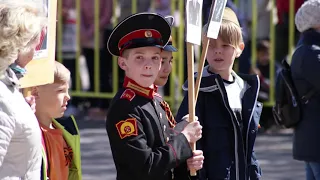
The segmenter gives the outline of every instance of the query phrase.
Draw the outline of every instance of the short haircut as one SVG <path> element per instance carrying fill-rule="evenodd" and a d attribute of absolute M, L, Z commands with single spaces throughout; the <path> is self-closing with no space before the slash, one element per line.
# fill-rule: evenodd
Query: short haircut
<path fill-rule="evenodd" d="M 222 41 L 226 43 L 235 47 L 238 47 L 240 43 L 243 43 L 242 31 L 240 26 L 239 26 L 233 22 L 228 20 L 224 20 L 224 18 L 221 23 L 221 24 L 218 36 L 219 37 L 223 40 Z M 204 25 L 203 30 L 202 36 L 206 36 L 208 31 L 208 23 Z"/>
<path fill-rule="evenodd" d="M 129 56 L 129 54 L 131 50 L 129 49 L 125 49 L 122 53 L 121 57 L 126 58 L 130 57 Z"/>
<path fill-rule="evenodd" d="M 54 83 L 62 84 L 66 83 L 68 84 L 70 80 L 71 73 L 70 72 L 64 65 L 57 61 L 55 61 L 54 74 Z"/>

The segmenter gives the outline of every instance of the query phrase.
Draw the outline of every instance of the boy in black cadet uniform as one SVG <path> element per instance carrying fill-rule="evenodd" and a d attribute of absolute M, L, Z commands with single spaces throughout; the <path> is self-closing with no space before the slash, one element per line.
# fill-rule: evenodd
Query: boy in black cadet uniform
<path fill-rule="evenodd" d="M 117 172 L 117 180 L 167 180 L 172 179 L 172 175 L 171 170 L 183 163 L 193 156 L 189 143 L 195 142 L 201 138 L 201 127 L 198 122 L 193 122 L 186 125 L 182 132 L 167 140 L 167 133 L 165 113 L 159 103 L 155 101 L 155 88 L 153 84 L 161 66 L 161 48 L 157 47 L 166 45 L 171 33 L 170 27 L 166 20 L 160 15 L 149 13 L 140 13 L 132 15 L 125 19 L 116 26 L 110 36 L 108 42 L 107 47 L 111 54 L 118 56 L 118 63 L 120 68 L 124 70 L 126 75 L 122 89 L 120 89 L 113 99 L 107 115 L 106 127 Z M 194 169 L 194 166 L 188 167 Z"/>
<path fill-rule="evenodd" d="M 163 47 L 160 55 L 162 59 L 161 68 L 154 83 L 155 86 L 158 87 L 165 86 L 167 82 L 172 69 L 173 52 L 177 52 L 177 49 L 173 46 L 172 41 L 172 36 L 170 36 L 168 43 Z M 187 117 L 183 117 L 184 121 L 177 124 L 171 111 L 169 104 L 162 98 L 160 94 L 156 93 L 155 98 L 156 102 L 158 102 L 161 106 L 165 112 L 167 120 L 165 122 L 164 128 L 169 129 L 166 131 L 167 141 L 168 141 L 176 135 L 186 125 L 187 121 Z M 182 163 L 179 167 L 174 169 L 173 175 L 175 180 L 180 180 L 193 179 L 189 176 L 190 174 L 188 171 L 187 164 L 189 167 L 191 163 L 194 163 L 194 166 L 199 166 L 194 169 L 200 169 L 203 164 L 203 152 L 200 150 L 195 150 L 193 158 L 188 160 L 187 163 Z M 171 27 L 174 22 L 174 18 L 171 16 L 166 16 L 165 18 Z"/>
<path fill-rule="evenodd" d="M 200 89 L 196 105 L 196 113 L 203 128 L 203 136 L 197 143 L 197 149 L 203 150 L 204 156 L 204 167 L 198 172 L 199 180 L 256 180 L 261 178 L 261 171 L 258 162 L 255 157 L 253 149 L 258 129 L 259 120 L 262 108 L 262 104 L 257 101 L 260 85 L 258 75 L 245 75 L 241 74 L 237 75 L 232 69 L 235 58 L 240 56 L 244 48 L 241 29 L 236 14 L 229 8 L 225 8 L 219 33 L 218 39 L 211 39 L 207 54 L 207 61 L 209 65 L 204 68 Z M 177 121 L 188 112 L 188 96 L 185 97 L 179 109 L 176 119 Z M 203 41 L 206 36 L 208 25 L 206 24 L 203 29 Z M 186 82 L 183 89 L 187 91 L 188 86 Z"/>

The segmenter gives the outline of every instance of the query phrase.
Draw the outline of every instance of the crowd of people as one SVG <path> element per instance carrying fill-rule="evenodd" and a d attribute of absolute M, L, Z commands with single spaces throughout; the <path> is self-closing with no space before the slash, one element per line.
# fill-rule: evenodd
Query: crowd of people
<path fill-rule="evenodd" d="M 263 85 L 260 100 L 264 102 L 269 100 L 269 88 L 270 84 L 269 67 L 269 62 L 274 61 L 279 62 L 288 56 L 289 12 L 289 1 L 285 0 L 277 0 L 274 7 L 271 0 L 257 0 L 257 32 L 256 36 L 257 40 L 257 64 L 256 68 L 251 68 L 251 36 L 252 14 L 252 0 L 241 0 L 237 1 L 238 7 L 232 0 L 228 0 L 226 6 L 230 8 L 236 13 L 239 18 L 239 22 L 242 28 L 242 32 L 245 45 L 244 51 L 237 61 L 238 67 L 237 72 L 248 74 L 258 74 Z M 99 46 L 100 56 L 98 61 L 100 65 L 99 84 L 101 92 L 112 92 L 112 62 L 104 59 L 113 59 L 106 49 L 106 44 L 115 22 L 119 22 L 132 13 L 132 1 L 123 0 L 117 1 L 120 14 L 113 7 L 113 0 L 100 0 L 99 29 Z M 89 77 L 89 86 L 84 86 L 79 90 L 93 92 L 95 85 L 94 77 L 95 63 L 95 28 L 94 21 L 95 17 L 94 10 L 95 6 L 94 2 L 84 1 L 80 1 L 81 7 L 81 15 L 80 19 L 81 23 L 81 53 L 85 59 L 85 68 L 87 68 Z M 69 105 L 68 114 L 79 115 L 80 112 L 86 111 L 85 115 L 86 119 L 95 120 L 103 120 L 106 116 L 106 111 L 109 106 L 109 100 L 104 98 L 87 98 L 73 97 Z M 77 27 L 73 20 L 75 20 L 75 0 L 63 0 L 61 13 L 63 21 L 63 45 L 77 46 L 73 43 L 65 41 L 65 39 L 76 39 L 76 32 L 71 30 Z M 172 12 L 180 13 L 178 9 L 172 11 L 172 4 L 170 0 L 156 0 L 152 3 L 147 0 L 136 0 L 137 12 L 155 12 L 163 16 L 171 15 L 176 16 Z M 75 90 L 76 75 L 75 70 L 75 56 L 77 49 L 67 46 L 63 46 L 61 50 L 63 63 L 72 73 L 72 84 L 71 89 Z M 270 27 L 275 25 L 276 31 L 276 36 L 275 59 L 270 60 L 269 55 L 270 45 Z M 273 123 L 270 108 L 266 108 L 263 112 L 263 120 L 261 124 L 264 129 L 268 129 Z M 203 0 L 202 16 L 203 25 L 207 22 L 212 0 Z M 302 4 L 305 0 L 295 0 L 295 13 Z M 124 76 L 123 72 L 119 70 L 119 88 L 123 82 L 121 80 Z M 184 51 L 184 57 L 180 57 L 186 62 L 187 58 L 186 48 L 179 51 Z M 295 27 L 295 43 L 299 38 L 299 32 Z M 165 95 L 169 95 L 167 84 L 164 91 Z M 187 68 L 185 62 L 184 74 L 186 80 Z M 274 22 L 269 22 L 272 15 Z M 89 107 L 81 109 L 82 105 Z M 179 26 L 178 22 L 172 26 Z M 275 68 L 279 67 L 277 62 Z"/>
<path fill-rule="evenodd" d="M 112 56 L 116 56 L 122 79 L 120 89 L 111 101 L 103 99 L 90 99 L 89 119 L 104 119 L 117 174 L 117 180 L 138 179 L 168 179 L 183 180 L 187 179 L 210 180 L 226 179 L 235 180 L 261 179 L 263 174 L 256 155 L 253 149 L 260 126 L 259 122 L 263 107 L 262 101 L 268 99 L 269 77 L 271 73 L 268 66 L 270 61 L 269 55 L 270 45 L 267 33 L 259 36 L 257 64 L 256 68 L 250 68 L 250 53 L 246 52 L 250 43 L 250 34 L 245 27 L 251 23 L 242 12 L 247 12 L 233 5 L 232 0 L 228 2 L 223 14 L 218 38 L 210 40 L 207 56 L 207 64 L 204 68 L 196 106 L 195 121 L 190 121 L 187 94 L 183 100 L 175 117 L 169 105 L 159 93 L 159 88 L 166 85 L 172 69 L 173 53 L 179 51 L 172 42 L 172 29 L 174 18 L 170 14 L 170 1 L 155 1 L 155 13 L 150 13 L 150 1 L 138 1 L 138 14 L 121 14 L 119 24 L 112 29 L 112 0 L 100 0 L 99 38 L 100 42 L 100 78 L 99 85 L 102 91 L 110 92 L 111 68 Z M 82 180 L 80 144 L 80 134 L 74 117 L 65 114 L 70 100 L 69 87 L 75 88 L 75 46 L 68 40 L 68 50 L 63 52 L 63 63 L 54 62 L 54 83 L 31 87 L 31 95 L 25 98 L 21 92 L 19 79 L 28 73 L 25 68 L 32 59 L 41 38 L 41 33 L 47 26 L 46 15 L 34 4 L 19 0 L 2 0 L 0 4 L 0 137 L 0 179 L 49 180 Z M 292 57 L 291 67 L 293 82 L 299 95 L 303 96 L 311 90 L 316 92 L 302 107 L 303 114 L 293 133 L 293 158 L 305 162 L 307 180 L 320 180 L 320 146 L 317 142 L 320 124 L 317 114 L 319 107 L 317 67 L 320 67 L 320 12 L 320 0 L 296 1 L 295 24 L 299 41 Z M 94 74 L 94 1 L 81 1 L 81 52 L 85 57 L 89 75 Z M 289 4 L 284 0 L 277 0 L 279 23 L 277 33 L 283 33 L 288 20 Z M 62 1 L 62 14 L 63 24 L 70 25 L 68 31 L 73 28 L 75 1 Z M 282 49 L 288 47 L 278 42 L 276 48 L 278 52 L 277 59 L 285 58 L 288 52 Z M 207 39 L 208 24 L 204 18 L 202 41 Z M 267 5 L 270 1 L 260 1 L 257 5 L 270 13 Z M 127 9 L 132 6 L 126 1 L 120 1 L 120 6 Z M 233 70 L 236 58 L 240 64 L 239 73 Z M 86 90 L 94 90 L 94 78 L 90 76 L 90 87 Z M 72 105 L 76 106 L 84 100 L 73 98 Z M 186 81 L 181 89 L 188 92 L 188 83 L 195 83 Z M 247 4 L 251 1 L 239 0 L 240 5 Z M 210 6 L 208 1 L 204 1 L 204 9 Z M 268 16 L 259 14 L 259 21 Z M 203 17 L 207 17 L 208 13 L 205 9 Z M 65 35 L 70 40 L 71 33 Z"/>

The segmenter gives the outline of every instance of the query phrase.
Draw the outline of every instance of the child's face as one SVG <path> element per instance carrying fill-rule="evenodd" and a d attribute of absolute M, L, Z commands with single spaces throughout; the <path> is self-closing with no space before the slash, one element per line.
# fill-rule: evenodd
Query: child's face
<path fill-rule="evenodd" d="M 161 54 L 162 61 L 161 66 L 161 68 L 157 77 L 154 84 L 158 86 L 164 86 L 167 82 L 167 81 L 172 69 L 172 58 L 173 60 L 172 52 L 168 51 L 162 51 Z"/>
<path fill-rule="evenodd" d="M 70 99 L 69 92 L 68 94 L 69 87 L 68 83 L 64 83 L 60 84 L 58 83 L 55 83 L 46 85 L 36 87 L 36 94 L 37 92 L 36 99 L 36 111 L 39 111 L 47 114 L 45 115 L 51 118 L 58 118 L 62 117 L 64 113 L 67 108 L 67 103 Z"/>
<path fill-rule="evenodd" d="M 265 51 L 258 51 L 257 56 L 258 63 L 262 65 L 265 65 L 269 63 L 269 51 L 267 50 Z"/>
<path fill-rule="evenodd" d="M 207 59 L 208 63 L 213 71 L 215 71 L 215 73 L 218 73 L 231 70 L 234 62 L 234 60 L 239 54 L 234 47 L 229 44 L 225 43 L 218 36 L 218 39 L 210 39 L 210 43 L 208 49 L 207 55 Z M 238 47 L 243 51 L 243 47 Z"/>
<path fill-rule="evenodd" d="M 143 48 L 138 48 L 130 49 L 127 56 L 125 57 L 119 57 L 118 62 L 119 66 L 125 71 L 127 77 L 131 78 L 133 80 L 140 85 L 144 87 L 148 87 L 152 86 L 158 74 L 161 67 L 161 49 L 157 47 L 141 47 Z"/>

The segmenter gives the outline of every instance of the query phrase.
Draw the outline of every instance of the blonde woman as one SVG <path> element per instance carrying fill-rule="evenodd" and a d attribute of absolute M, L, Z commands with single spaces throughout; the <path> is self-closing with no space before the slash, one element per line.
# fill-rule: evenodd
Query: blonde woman
<path fill-rule="evenodd" d="M 40 179 L 40 173 L 42 157 L 41 146 L 41 134 L 38 122 L 33 112 L 19 91 L 19 83 L 18 78 L 14 72 L 9 66 L 16 61 L 16 68 L 22 69 L 32 60 L 36 45 L 39 43 L 41 31 L 45 25 L 45 18 L 33 4 L 27 4 L 22 0 L 9 1 L 1 0 L 0 7 L 0 97 L 0 179 L 8 179 L 13 180 L 17 179 L 32 180 Z"/>

